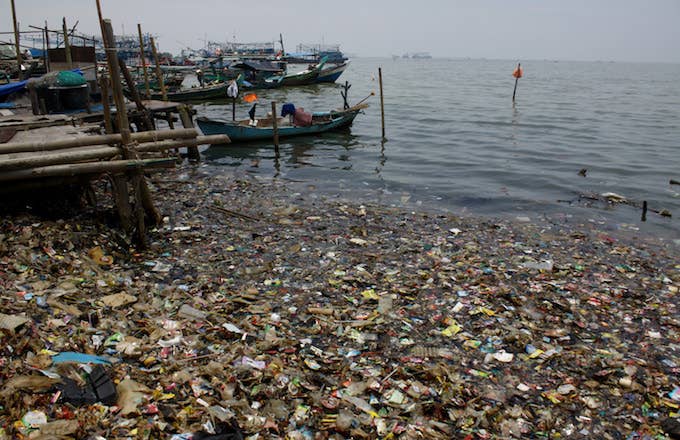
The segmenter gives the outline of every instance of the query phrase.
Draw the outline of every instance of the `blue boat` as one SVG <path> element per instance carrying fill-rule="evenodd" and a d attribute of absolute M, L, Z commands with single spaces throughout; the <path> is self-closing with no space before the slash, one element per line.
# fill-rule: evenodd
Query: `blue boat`
<path fill-rule="evenodd" d="M 331 66 L 320 71 L 318 76 L 315 81 L 317 83 L 335 83 L 342 74 L 346 69 L 348 67 L 349 61 L 344 63 L 336 65 Z"/>
<path fill-rule="evenodd" d="M 312 135 L 350 126 L 357 115 L 367 108 L 369 104 L 360 104 L 343 110 L 316 113 L 312 114 L 312 121 L 310 125 L 304 126 L 294 125 L 288 117 L 277 117 L 278 138 L 306 135 Z M 254 121 L 249 119 L 237 121 L 222 121 L 201 117 L 196 119 L 198 126 L 205 135 L 220 134 L 225 134 L 234 142 L 244 142 L 260 140 L 273 139 L 274 134 L 272 117 L 268 117 Z"/>

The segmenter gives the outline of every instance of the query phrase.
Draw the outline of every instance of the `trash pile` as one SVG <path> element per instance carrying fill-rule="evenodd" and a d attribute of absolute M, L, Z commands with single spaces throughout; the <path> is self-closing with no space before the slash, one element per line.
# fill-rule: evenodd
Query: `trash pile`
<path fill-rule="evenodd" d="M 178 439 L 481 439 L 546 438 L 657 439 L 680 438 L 680 321 L 677 308 L 680 271 L 677 249 L 671 245 L 626 240 L 580 226 L 540 226 L 357 204 L 329 199 L 273 182 L 207 174 L 201 169 L 179 171 L 174 180 L 154 181 L 154 197 L 166 219 L 151 235 L 151 248 L 143 252 L 131 248 L 125 237 L 90 213 L 54 222 L 24 214 L 0 219 L 0 438 Z"/>

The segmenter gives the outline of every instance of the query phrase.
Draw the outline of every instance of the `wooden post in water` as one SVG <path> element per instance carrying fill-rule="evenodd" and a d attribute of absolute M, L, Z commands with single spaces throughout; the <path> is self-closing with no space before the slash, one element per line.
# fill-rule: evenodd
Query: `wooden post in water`
<path fill-rule="evenodd" d="M 272 120 L 273 134 L 273 138 L 276 156 L 279 157 L 279 143 L 278 124 L 276 104 L 276 101 L 272 101 L 271 105 L 272 107 Z"/>
<path fill-rule="evenodd" d="M 189 107 L 181 103 L 178 107 L 178 111 L 182 124 L 184 128 L 192 128 L 194 127 L 192 118 L 190 112 Z M 192 146 L 187 148 L 188 157 L 190 161 L 200 161 L 200 155 L 197 146 Z"/>
<path fill-rule="evenodd" d="M 641 217 L 641 221 L 644 222 L 646 221 L 646 216 L 648 208 L 647 201 L 643 201 L 642 213 Z"/>
<path fill-rule="evenodd" d="M 159 60 L 154 39 L 151 35 L 150 40 L 151 46 L 155 64 L 155 70 L 157 78 L 161 91 L 163 101 L 168 101 L 167 93 L 166 91 L 164 82 L 160 67 Z"/>
<path fill-rule="evenodd" d="M 143 36 L 140 23 L 136 26 L 138 27 L 138 31 L 140 47 L 140 61 L 142 64 L 143 70 L 143 74 L 145 83 L 146 99 L 150 99 L 151 94 L 150 93 L 150 89 L 149 78 L 146 64 L 145 59 L 145 54 L 144 47 Z"/>
<path fill-rule="evenodd" d="M 380 96 L 381 112 L 382 134 L 382 139 L 386 139 L 385 123 L 384 106 L 383 85 L 382 78 L 382 74 L 381 67 L 379 67 L 379 78 Z"/>
<path fill-rule="evenodd" d="M 70 47 L 69 39 L 68 34 L 68 30 L 65 17 L 63 17 L 62 28 L 64 35 L 64 45 L 67 67 L 69 69 L 73 69 L 72 57 Z"/>
<path fill-rule="evenodd" d="M 518 82 L 519 78 L 523 77 L 522 76 L 522 72 L 521 65 L 519 62 L 517 67 L 513 73 L 513 75 L 516 79 L 513 91 L 512 100 L 513 104 L 515 103 L 515 99 Z"/>
<path fill-rule="evenodd" d="M 15 44 L 15 48 L 17 60 L 18 74 L 19 80 L 23 80 L 24 75 L 22 69 L 22 56 L 20 48 L 20 34 L 16 16 L 15 4 L 14 0 L 11 0 L 11 5 L 13 24 L 14 30 Z"/>

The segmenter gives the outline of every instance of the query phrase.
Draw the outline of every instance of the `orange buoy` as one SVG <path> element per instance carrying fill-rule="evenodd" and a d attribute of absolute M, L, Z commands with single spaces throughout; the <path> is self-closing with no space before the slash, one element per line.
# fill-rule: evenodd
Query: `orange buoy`
<path fill-rule="evenodd" d="M 522 68 L 518 66 L 513 72 L 513 77 L 517 79 L 521 78 L 523 75 L 523 70 Z"/>

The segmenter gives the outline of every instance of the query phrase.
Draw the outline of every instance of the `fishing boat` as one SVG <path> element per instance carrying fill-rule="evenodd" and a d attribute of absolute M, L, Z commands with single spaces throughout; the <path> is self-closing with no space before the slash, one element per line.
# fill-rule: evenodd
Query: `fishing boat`
<path fill-rule="evenodd" d="M 364 103 L 356 105 L 347 109 L 325 112 L 313 113 L 311 124 L 306 126 L 299 126 L 292 123 L 289 117 L 277 117 L 277 129 L 279 138 L 296 136 L 317 134 L 350 126 L 357 115 L 369 105 Z M 222 121 L 201 117 L 196 119 L 197 124 L 205 135 L 214 134 L 226 134 L 234 142 L 244 142 L 260 140 L 273 139 L 274 133 L 272 115 L 258 120 Z"/>
<path fill-rule="evenodd" d="M 281 86 L 290 86 L 307 85 L 315 83 L 320 73 L 327 62 L 327 58 L 323 57 L 317 65 L 311 65 L 306 69 L 300 72 L 272 77 L 264 81 L 264 83 L 275 83 Z"/>
<path fill-rule="evenodd" d="M 327 67 L 326 69 L 322 69 L 319 74 L 315 81 L 317 83 L 333 83 L 337 81 L 337 80 L 348 67 L 349 61 L 344 63 Z"/>
<path fill-rule="evenodd" d="M 226 92 L 229 84 L 225 83 L 219 83 L 219 84 L 202 87 L 194 87 L 186 89 L 181 89 L 167 92 L 167 97 L 169 101 L 178 102 L 201 101 L 223 98 L 227 97 Z M 150 98 L 153 100 L 162 100 L 163 98 L 162 93 L 158 92 L 152 92 Z M 126 95 L 129 97 L 129 91 L 125 90 Z"/>

